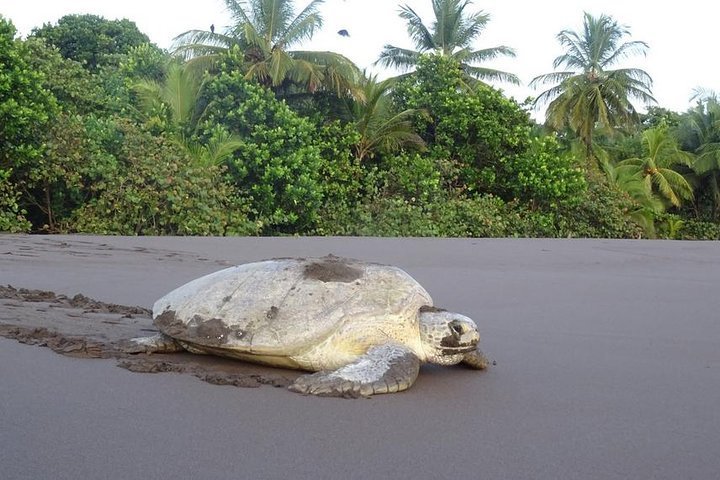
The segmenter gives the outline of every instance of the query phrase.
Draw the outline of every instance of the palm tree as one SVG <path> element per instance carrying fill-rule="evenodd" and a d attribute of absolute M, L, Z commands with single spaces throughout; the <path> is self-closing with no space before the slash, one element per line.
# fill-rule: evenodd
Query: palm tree
<path fill-rule="evenodd" d="M 552 85 L 535 99 L 535 106 L 547 104 L 546 119 L 548 126 L 559 131 L 569 127 L 584 143 L 588 163 L 592 158 L 593 133 L 598 126 L 610 134 L 616 126 L 628 126 L 638 122 L 639 117 L 630 99 L 636 99 L 647 103 L 656 102 L 651 93 L 652 78 L 643 70 L 635 68 L 609 69 L 621 60 L 638 53 L 644 54 L 649 46 L 643 41 L 621 42 L 630 31 L 608 16 L 602 15 L 596 18 L 585 12 L 582 32 L 563 30 L 556 36 L 567 52 L 553 61 L 554 70 L 563 67 L 567 70 L 540 75 L 531 81 L 530 86 Z"/>
<path fill-rule="evenodd" d="M 626 213 L 634 222 L 641 226 L 648 238 L 655 238 L 656 234 L 655 221 L 658 215 L 666 211 L 666 204 L 651 191 L 648 191 L 644 180 L 626 171 L 618 170 L 615 165 L 611 162 L 606 152 L 599 150 L 597 153 L 599 163 L 606 176 L 607 183 L 611 186 L 627 193 L 635 202 L 637 205 Z"/>
<path fill-rule="evenodd" d="M 644 131 L 642 137 L 646 153 L 642 158 L 632 158 L 624 160 L 618 163 L 615 169 L 619 177 L 630 178 L 641 181 L 646 193 L 656 195 L 674 207 L 680 207 L 683 200 L 689 200 L 693 198 L 693 189 L 684 176 L 670 167 L 677 165 L 692 166 L 692 156 L 680 149 L 676 141 L 665 126 L 660 126 Z"/>
<path fill-rule="evenodd" d="M 684 116 L 679 129 L 679 134 L 682 140 L 683 147 L 695 153 L 695 161 L 692 168 L 699 178 L 701 183 L 701 189 L 708 191 L 712 200 L 713 218 L 717 219 L 720 214 L 720 102 L 716 93 L 698 90 L 694 97 L 699 103 Z"/>
<path fill-rule="evenodd" d="M 485 29 L 490 19 L 489 15 L 480 11 L 469 15 L 464 11 L 473 3 L 469 0 L 432 0 L 435 20 L 430 28 L 425 25 L 419 15 L 408 5 L 401 6 L 400 15 L 407 23 L 408 34 L 415 45 L 416 50 L 406 49 L 386 44 L 377 62 L 383 66 L 399 68 L 406 71 L 416 66 L 421 55 L 428 52 L 451 57 L 458 61 L 469 78 L 475 80 L 496 80 L 517 84 L 521 83 L 516 75 L 485 67 L 477 66 L 477 64 L 502 56 L 515 57 L 515 51 L 507 46 L 500 46 L 476 50 L 472 50 L 472 43 Z"/>
<path fill-rule="evenodd" d="M 167 67 L 163 83 L 145 78 L 135 83 L 134 89 L 138 96 L 143 111 L 149 124 L 157 124 L 165 131 L 170 132 L 176 142 L 183 147 L 198 166 L 218 165 L 228 158 L 242 144 L 239 138 L 231 135 L 223 130 L 216 131 L 208 142 L 203 144 L 193 138 L 196 123 L 202 112 L 198 111 L 198 103 L 202 82 L 187 64 L 182 65 L 172 61 Z"/>
<path fill-rule="evenodd" d="M 296 16 L 292 0 L 251 0 L 244 2 L 233 0 L 225 0 L 226 6 L 232 17 L 233 24 L 222 33 L 217 31 L 190 30 L 176 37 L 176 54 L 204 65 L 208 59 L 216 58 L 220 54 L 237 49 L 241 52 L 247 79 L 254 80 L 277 91 L 289 85 L 299 85 L 309 93 L 323 88 L 342 96 L 354 92 L 356 81 L 361 77 L 358 68 L 347 58 L 337 53 L 296 50 L 289 50 L 293 46 L 311 38 L 324 22 L 317 9 L 325 0 L 313 0 Z"/>
<path fill-rule="evenodd" d="M 167 65 L 163 82 L 147 79 L 142 79 L 133 84 L 134 90 L 140 100 L 142 108 L 145 114 L 152 123 L 161 123 L 166 124 L 175 130 L 182 130 L 189 126 L 194 115 L 201 84 L 199 79 L 190 68 L 177 62 L 172 62 Z"/>
<path fill-rule="evenodd" d="M 353 121 L 360 135 L 360 139 L 355 146 L 356 156 L 360 161 L 372 157 L 379 152 L 390 152 L 399 150 L 405 147 L 420 149 L 425 148 L 425 141 L 414 131 L 412 119 L 415 115 L 423 113 L 412 108 L 398 113 L 392 107 L 392 102 L 388 94 L 394 82 L 393 78 L 378 83 L 376 75 L 364 79 L 361 83 L 364 101 L 349 101 L 349 116 Z"/>

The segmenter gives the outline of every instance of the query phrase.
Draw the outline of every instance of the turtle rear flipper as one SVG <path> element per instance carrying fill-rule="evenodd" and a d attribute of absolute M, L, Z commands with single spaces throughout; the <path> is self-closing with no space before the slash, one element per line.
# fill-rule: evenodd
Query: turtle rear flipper
<path fill-rule="evenodd" d="M 154 335 L 145 337 L 138 337 L 127 340 L 120 343 L 119 347 L 122 352 L 131 354 L 146 353 L 174 353 L 181 352 L 185 350 L 179 343 L 172 338 L 162 333 L 158 333 Z"/>
<path fill-rule="evenodd" d="M 358 397 L 366 397 L 374 394 L 391 393 L 405 390 L 413 384 L 419 372 L 420 361 L 411 350 L 406 347 L 395 344 L 386 344 L 370 348 L 367 353 L 353 362 L 334 371 L 324 371 L 300 377 L 288 388 L 299 393 L 323 396 Z"/>

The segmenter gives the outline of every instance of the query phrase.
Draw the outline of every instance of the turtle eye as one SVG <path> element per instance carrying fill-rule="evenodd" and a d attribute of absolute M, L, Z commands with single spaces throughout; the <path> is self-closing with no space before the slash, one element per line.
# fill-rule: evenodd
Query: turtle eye
<path fill-rule="evenodd" d="M 461 323 L 456 321 L 453 321 L 449 323 L 449 327 L 454 336 L 459 337 L 462 335 L 463 331 Z"/>

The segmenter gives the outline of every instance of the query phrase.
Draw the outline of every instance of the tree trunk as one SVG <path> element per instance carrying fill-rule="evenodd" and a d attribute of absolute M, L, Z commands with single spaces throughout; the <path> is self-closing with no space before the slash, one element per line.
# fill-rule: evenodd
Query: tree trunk
<path fill-rule="evenodd" d="M 597 158 L 595 156 L 593 152 L 592 143 L 592 137 L 590 136 L 582 139 L 585 146 L 586 154 L 586 168 L 587 174 L 589 179 L 596 181 L 601 181 L 603 176 L 598 164 Z"/>
<path fill-rule="evenodd" d="M 55 228 L 54 216 L 53 214 L 51 196 L 50 188 L 50 184 L 46 181 L 44 188 L 46 211 L 47 216 L 48 220 L 48 229 L 50 233 L 54 232 Z"/>

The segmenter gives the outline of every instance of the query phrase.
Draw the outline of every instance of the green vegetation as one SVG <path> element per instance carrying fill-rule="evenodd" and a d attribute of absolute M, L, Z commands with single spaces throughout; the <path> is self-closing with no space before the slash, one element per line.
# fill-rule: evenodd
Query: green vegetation
<path fill-rule="evenodd" d="M 56 47 L 64 58 L 77 61 L 86 68 L 93 71 L 105 65 L 116 64 L 118 59 L 132 48 L 149 42 L 149 38 L 139 30 L 135 24 L 127 19 L 119 20 L 108 20 L 95 15 L 68 15 L 61 18 L 56 25 L 46 24 L 32 32 L 33 37 L 45 39 L 48 44 Z"/>
<path fill-rule="evenodd" d="M 537 76 L 531 83 L 537 85 L 556 84 L 536 97 L 536 103 L 549 102 L 547 113 L 547 125 L 559 131 L 569 128 L 585 146 L 588 161 L 593 158 L 593 135 L 597 129 L 609 135 L 617 126 L 629 126 L 638 122 L 638 115 L 630 99 L 635 98 L 647 103 L 653 103 L 654 99 L 650 93 L 652 81 L 649 75 L 641 69 L 633 68 L 608 69 L 626 57 L 635 53 L 644 53 L 648 45 L 643 41 L 620 42 L 630 32 L 610 17 L 603 15 L 597 18 L 585 13 L 582 33 L 564 29 L 558 36 L 559 43 L 566 48 L 566 53 L 556 58 L 553 65 L 555 69 L 563 67 L 569 70 Z"/>
<path fill-rule="evenodd" d="M 468 0 L 431 0 L 435 19 L 431 27 L 427 27 L 417 13 L 407 5 L 401 7 L 400 15 L 407 23 L 407 31 L 417 50 L 404 49 L 390 45 L 385 46 L 378 61 L 382 65 L 408 69 L 417 66 L 423 54 L 430 53 L 450 57 L 460 64 L 468 83 L 472 84 L 474 79 L 487 80 L 499 80 L 516 84 L 521 83 L 514 74 L 476 65 L 500 56 L 515 56 L 514 50 L 506 46 L 500 46 L 473 50 L 473 43 L 486 27 L 490 19 L 488 14 L 481 12 L 467 12 L 472 3 Z"/>
<path fill-rule="evenodd" d="M 354 64 L 342 55 L 332 52 L 323 52 L 288 50 L 292 46 L 310 38 L 322 25 L 322 18 L 316 10 L 323 0 L 313 0 L 296 16 L 293 0 L 252 0 L 248 2 L 225 0 L 226 7 L 233 17 L 233 24 L 224 32 L 191 30 L 182 34 L 176 39 L 178 44 L 177 52 L 205 67 L 220 54 L 231 52 L 240 58 L 239 65 L 246 80 L 252 80 L 272 89 L 277 93 L 289 94 L 301 92 L 315 92 L 323 88 L 339 94 L 353 91 L 360 77 L 360 72 Z"/>
<path fill-rule="evenodd" d="M 399 8 L 416 50 L 385 46 L 377 63 L 413 71 L 384 81 L 364 73 L 339 53 L 296 50 L 324 25 L 315 0 L 298 9 L 292 0 L 225 1 L 234 23 L 222 31 L 188 31 L 177 38 L 174 52 L 160 51 L 130 20 L 108 20 L 91 15 L 70 15 L 34 30 L 27 39 L 19 39 L 11 21 L 0 16 L 0 231 L 142 235 L 273 235 L 512 236 L 719 239 L 720 231 L 720 107 L 715 93 L 698 89 L 694 108 L 679 114 L 654 105 L 640 115 L 631 101 L 653 102 L 650 77 L 638 68 L 614 68 L 650 47 L 643 42 L 628 40 L 629 31 L 610 17 L 585 15 L 582 31 L 563 30 L 558 37 L 565 51 L 553 65 L 566 70 L 539 76 L 534 84 L 548 86 L 535 102 L 548 104 L 546 125 L 535 124 L 525 107 L 484 82 L 517 82 L 516 76 L 483 66 L 490 58 L 515 55 L 511 47 L 474 48 L 490 17 L 466 0 L 431 0 L 435 16 L 429 27 L 408 5 Z"/>

